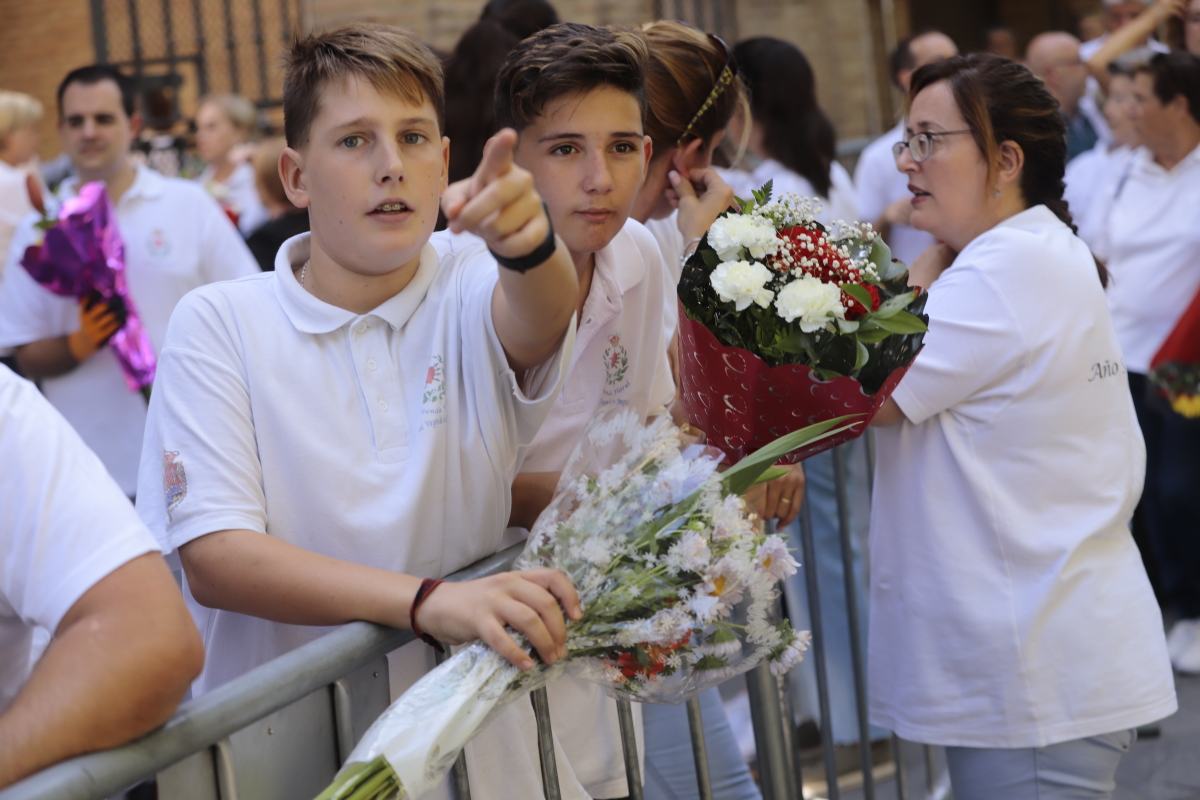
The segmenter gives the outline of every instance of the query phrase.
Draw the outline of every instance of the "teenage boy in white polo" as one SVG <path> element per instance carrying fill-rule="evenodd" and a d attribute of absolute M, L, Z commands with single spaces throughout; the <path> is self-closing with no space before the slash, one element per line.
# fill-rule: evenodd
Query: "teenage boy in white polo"
<path fill-rule="evenodd" d="M 546 662 L 553 662 L 566 644 L 561 605 L 577 615 L 578 598 L 561 572 L 537 570 L 439 586 L 431 581 L 495 552 L 503 535 L 519 446 L 529 442 L 553 402 L 564 358 L 569 358 L 576 279 L 566 250 L 557 242 L 527 173 L 512 166 L 513 131 L 494 136 L 475 175 L 441 197 L 450 224 L 478 234 L 483 243 L 437 251 L 429 242 L 447 174 L 448 142 L 441 134 L 442 84 L 440 64 L 424 45 L 397 28 L 357 26 L 308 37 L 292 47 L 284 81 L 286 148 L 280 160 L 281 177 L 292 203 L 309 211 L 312 232 L 285 242 L 272 272 L 204 288 L 185 297 L 172 319 L 150 408 L 139 486 L 138 510 L 168 550 L 179 549 L 191 606 L 208 645 L 209 660 L 195 690 L 200 694 L 325 632 L 321 627 L 357 619 L 417 630 L 449 644 L 480 638 L 521 667 L 533 662 L 504 630 L 506 624 L 526 635 Z M 392 655 L 392 691 L 397 693 L 432 664 L 432 651 L 418 641 Z"/>
<path fill-rule="evenodd" d="M 75 69 L 58 86 L 59 134 L 78 176 L 63 185 L 59 196 L 68 197 L 86 182 L 103 181 L 115 209 L 117 226 L 123 241 L 130 294 L 154 347 L 161 347 L 173 307 L 190 290 L 207 283 L 257 273 L 257 263 L 220 207 L 195 183 L 163 176 L 131 160 L 130 147 L 139 127 L 131 81 L 114 68 L 100 65 Z M 115 356 L 104 345 L 120 323 L 103 304 L 86 309 L 39 286 L 19 265 L 20 257 L 37 234 L 32 218 L 15 235 L 0 294 L 0 349 L 12 346 L 21 372 L 39 381 L 43 392 L 99 457 L 126 495 L 134 495 L 147 405 L 141 395 L 128 389 Z"/>
<path fill-rule="evenodd" d="M 156 543 L 98 459 L 33 385 L 0 365 L 0 453 L 4 454 L 4 476 L 0 485 L 0 788 L 57 761 L 88 751 L 121 745 L 167 720 L 201 666 L 202 644 Z M 49 646 L 31 666 L 31 655 L 38 630 L 51 632 Z"/>
<path fill-rule="evenodd" d="M 513 525 L 528 528 L 550 500 L 559 475 L 589 421 L 606 407 L 627 406 L 646 416 L 666 409 L 674 394 L 662 313 L 667 292 L 666 269 L 657 243 L 641 224 L 629 218 L 651 155 L 651 139 L 644 135 L 643 40 L 635 34 L 576 24 L 559 24 L 529 37 L 509 58 L 497 77 L 496 112 L 497 122 L 520 131 L 515 162 L 529 171 L 570 254 L 579 278 L 577 340 L 562 394 L 532 444 L 524 451 L 521 471 L 513 486 Z M 615 704 L 598 686 L 566 676 L 548 686 L 559 776 L 563 798 L 612 798 L 628 796 Z M 473 798 L 487 800 L 529 796 L 493 779 L 507 765 L 537 766 L 536 733 L 528 703 L 509 705 L 466 750 Z M 640 708 L 635 706 L 639 748 L 641 741 Z"/>

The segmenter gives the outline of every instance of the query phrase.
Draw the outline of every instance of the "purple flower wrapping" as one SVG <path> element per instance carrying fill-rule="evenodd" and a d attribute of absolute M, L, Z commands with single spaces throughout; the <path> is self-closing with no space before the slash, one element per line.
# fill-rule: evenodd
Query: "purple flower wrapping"
<path fill-rule="evenodd" d="M 124 304 L 127 314 L 125 323 L 109 340 L 108 345 L 116 355 L 130 391 L 142 391 L 150 386 L 155 376 L 156 356 L 127 288 L 124 249 L 111 204 L 101 181 L 83 185 L 78 194 L 63 203 L 56 222 L 46 230 L 43 243 L 26 248 L 21 264 L 35 281 L 57 295 L 81 299 L 94 292 L 107 302 L 116 297 Z"/>

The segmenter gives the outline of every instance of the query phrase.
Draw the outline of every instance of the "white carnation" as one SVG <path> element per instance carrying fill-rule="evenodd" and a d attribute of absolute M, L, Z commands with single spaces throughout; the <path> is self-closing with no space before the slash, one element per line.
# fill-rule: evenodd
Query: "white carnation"
<path fill-rule="evenodd" d="M 761 259 L 776 253 L 781 244 L 776 235 L 774 226 L 767 220 L 753 215 L 729 214 L 716 220 L 707 233 L 708 243 L 716 252 L 722 261 L 735 261 L 740 258 L 742 248 L 748 250 L 752 258 Z"/>
<path fill-rule="evenodd" d="M 792 281 L 782 288 L 775 299 L 775 306 L 778 315 L 788 323 L 799 319 L 801 330 L 808 333 L 818 330 L 837 319 L 844 319 L 846 311 L 841 299 L 841 290 L 839 286 L 825 283 L 815 277 L 806 275 Z"/>
<path fill-rule="evenodd" d="M 722 301 L 735 303 L 736 310 L 741 311 L 748 307 L 752 302 L 764 308 L 768 307 L 775 295 L 764 286 L 772 277 L 771 271 L 761 263 L 742 261 L 727 261 L 718 265 L 710 275 L 710 283 Z"/>

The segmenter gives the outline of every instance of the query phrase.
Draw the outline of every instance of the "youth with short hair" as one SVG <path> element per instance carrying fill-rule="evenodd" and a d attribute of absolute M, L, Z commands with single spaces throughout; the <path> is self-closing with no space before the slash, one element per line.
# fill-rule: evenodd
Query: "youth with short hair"
<path fill-rule="evenodd" d="M 472 179 L 446 188 L 448 142 L 442 135 L 442 72 L 434 55 L 411 34 L 393 27 L 358 25 L 302 38 L 289 53 L 283 92 L 287 142 L 278 165 L 289 200 L 310 213 L 311 233 L 289 239 L 278 252 L 275 271 L 194 291 L 179 305 L 163 348 L 142 457 L 139 511 L 166 549 L 180 551 L 189 604 L 209 645 L 209 660 L 194 690 L 200 695 L 352 619 L 411 629 L 433 642 L 455 644 L 481 639 L 522 669 L 534 664 L 504 628 L 524 634 L 546 664 L 562 656 L 566 616 L 579 616 L 578 597 L 563 573 L 544 568 L 443 585 L 436 580 L 497 551 L 508 519 L 519 446 L 528 444 L 553 404 L 571 348 L 576 278 L 568 254 L 550 225 L 528 173 L 512 164 L 513 132 L 494 137 Z M 389 655 L 392 694 L 400 693 L 433 665 L 433 651 L 419 640 Z M 431 237 L 440 203 L 452 225 L 478 234 L 474 243 Z"/>

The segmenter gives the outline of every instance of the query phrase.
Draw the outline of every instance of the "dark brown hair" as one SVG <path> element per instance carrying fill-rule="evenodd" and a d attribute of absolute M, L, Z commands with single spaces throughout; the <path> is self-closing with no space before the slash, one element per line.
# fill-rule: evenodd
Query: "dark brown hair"
<path fill-rule="evenodd" d="M 648 53 L 645 69 L 645 85 L 647 104 L 645 133 L 652 138 L 654 154 L 656 158 L 686 139 L 698 138 L 707 145 L 715 134 L 727 127 L 742 96 L 741 82 L 735 77 L 731 83 L 718 91 L 707 109 L 697 115 L 715 89 L 723 71 L 733 58 L 718 41 L 693 27 L 677 21 L 658 21 L 643 25 L 641 32 L 646 41 Z"/>
<path fill-rule="evenodd" d="M 501 66 L 519 40 L 517 36 L 494 20 L 484 18 L 465 31 L 445 65 L 446 101 L 445 134 L 451 139 L 449 181 L 453 182 L 472 175 L 480 162 L 486 141 L 496 130 L 492 106 L 496 76 Z"/>
<path fill-rule="evenodd" d="M 1150 75 L 1153 81 L 1153 91 L 1159 102 L 1163 104 L 1170 103 L 1176 97 L 1181 95 L 1185 97 L 1190 115 L 1196 122 L 1200 124 L 1200 57 L 1183 51 L 1175 51 L 1170 53 L 1159 53 L 1135 68 L 1135 73 L 1144 73 Z"/>
<path fill-rule="evenodd" d="M 763 146 L 769 156 L 806 179 L 822 197 L 828 198 L 831 187 L 831 167 L 835 156 L 836 136 L 832 123 L 817 102 L 815 76 L 809 62 L 800 50 L 788 42 L 770 37 L 755 37 L 738 43 L 733 50 L 749 94 L 753 124 L 761 128 Z"/>
<path fill-rule="evenodd" d="M 984 53 L 974 53 L 942 60 L 920 67 L 913 76 L 907 105 L 924 89 L 942 81 L 946 82 L 977 146 L 987 162 L 989 178 L 998 161 L 1000 144 L 1009 140 L 1019 146 L 1024 154 L 1024 165 L 1018 182 L 1025 206 L 1045 205 L 1075 233 L 1076 227 L 1064 196 L 1064 179 L 1067 156 L 1065 121 L 1058 103 L 1038 78 L 1024 66 L 1006 58 Z M 1107 271 L 1097 262 L 1102 284 L 1107 285 Z"/>
<path fill-rule="evenodd" d="M 428 47 L 408 32 L 394 27 L 371 24 L 360 24 L 307 36 L 295 42 L 286 58 L 283 97 L 286 142 L 294 149 L 307 143 L 312 123 L 318 113 L 321 93 L 329 84 L 354 77 L 365 79 L 378 91 L 394 94 L 416 104 L 428 99 L 435 108 L 439 125 L 443 125 L 444 109 L 443 73 L 440 63 Z"/>
<path fill-rule="evenodd" d="M 522 130 L 541 114 L 546 104 L 561 96 L 589 91 L 606 85 L 633 95 L 637 99 L 644 119 L 646 111 L 643 70 L 647 55 L 645 40 L 636 33 L 575 23 L 561 23 L 540 31 L 525 39 L 511 53 L 497 76 L 495 96 L 495 116 L 497 124 Z"/>

